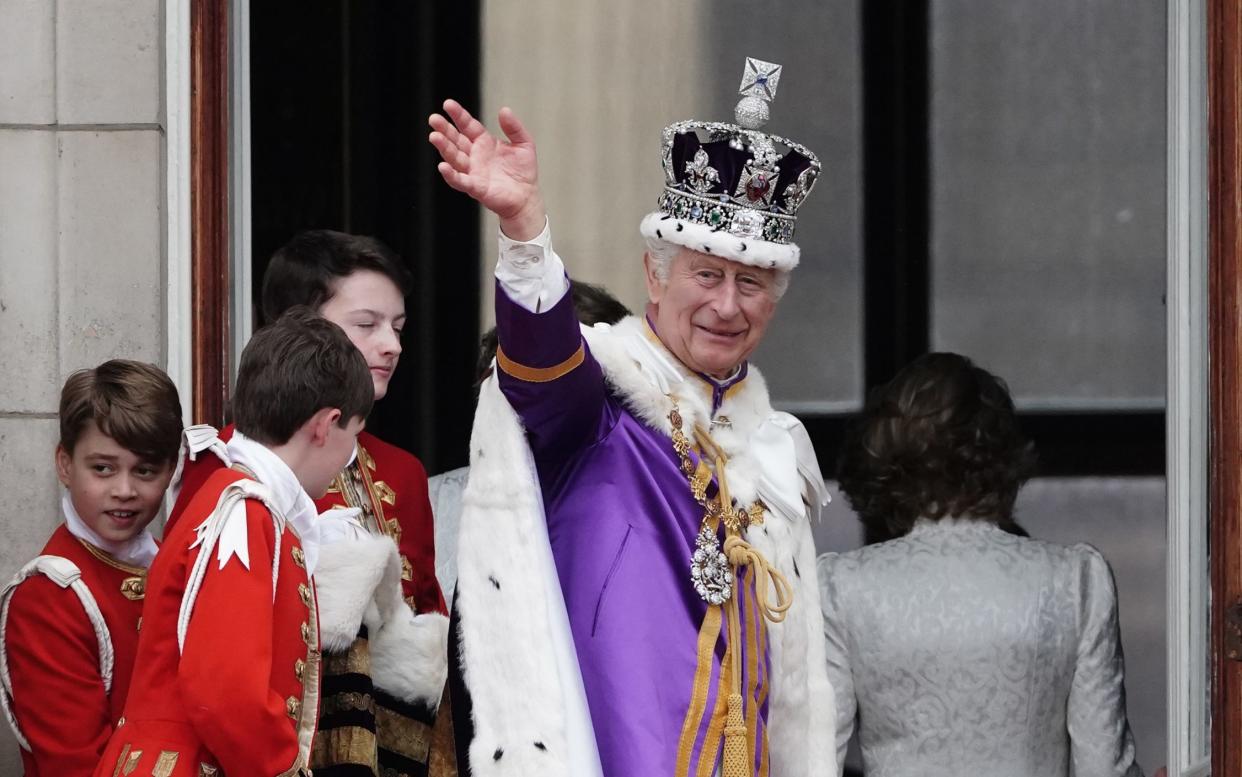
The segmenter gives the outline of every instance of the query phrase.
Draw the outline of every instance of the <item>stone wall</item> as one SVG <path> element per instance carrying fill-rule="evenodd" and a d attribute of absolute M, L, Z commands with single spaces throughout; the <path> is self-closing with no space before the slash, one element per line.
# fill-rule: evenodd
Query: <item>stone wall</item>
<path fill-rule="evenodd" d="M 162 4 L 157 0 L 0 0 L 0 366 L 0 489 L 6 496 L 0 527 L 0 577 L 5 579 L 37 552 L 59 520 L 53 452 L 57 437 L 56 410 L 60 384 L 70 372 L 118 356 L 166 364 L 165 310 L 165 150 L 162 89 L 164 65 Z M 0 726 L 0 775 L 21 773 L 16 744 L 7 726 Z"/>

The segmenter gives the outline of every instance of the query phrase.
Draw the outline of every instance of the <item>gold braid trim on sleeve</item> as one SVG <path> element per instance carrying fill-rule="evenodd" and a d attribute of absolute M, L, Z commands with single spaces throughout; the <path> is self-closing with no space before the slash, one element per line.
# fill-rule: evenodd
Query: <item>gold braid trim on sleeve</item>
<path fill-rule="evenodd" d="M 537 383 L 551 382 L 560 378 L 572 371 L 582 364 L 585 358 L 585 350 L 584 345 L 580 343 L 579 347 L 568 359 L 554 366 L 545 368 L 536 368 L 523 365 L 513 361 L 507 356 L 498 345 L 496 354 L 497 364 L 502 371 L 513 377 L 526 382 Z"/>

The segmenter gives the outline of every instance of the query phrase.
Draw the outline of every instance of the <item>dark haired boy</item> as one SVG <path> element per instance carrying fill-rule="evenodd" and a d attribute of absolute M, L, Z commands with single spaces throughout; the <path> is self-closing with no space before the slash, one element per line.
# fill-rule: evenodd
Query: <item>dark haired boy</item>
<path fill-rule="evenodd" d="M 364 361 L 338 327 L 306 310 L 295 310 L 256 334 L 243 352 L 233 401 L 237 428 L 227 446 L 232 467 L 216 470 L 189 500 L 181 521 L 171 528 L 151 568 L 135 672 L 123 717 L 94 773 L 100 777 L 131 773 L 172 777 L 210 775 L 295 775 L 307 772 L 318 707 L 319 679 L 318 611 L 312 580 L 320 553 L 318 514 L 311 496 L 321 496 L 348 459 L 372 403 L 372 386 Z"/>
<path fill-rule="evenodd" d="M 22 568 L 0 596 L 0 670 L 4 683 L 0 699 L 18 741 L 26 776 L 84 777 L 92 773 L 121 715 L 137 650 L 147 569 L 158 548 L 147 527 L 158 513 L 176 461 L 181 433 L 181 410 L 176 387 L 159 368 L 134 361 L 113 360 L 69 376 L 62 390 L 59 407 L 60 440 L 55 452 L 56 472 L 65 489 L 62 499 L 63 520 L 37 558 Z"/>

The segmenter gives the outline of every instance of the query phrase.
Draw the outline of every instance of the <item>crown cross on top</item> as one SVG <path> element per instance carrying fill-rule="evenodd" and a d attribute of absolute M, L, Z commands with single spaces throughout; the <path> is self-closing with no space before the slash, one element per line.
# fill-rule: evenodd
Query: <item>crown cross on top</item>
<path fill-rule="evenodd" d="M 776 95 L 782 67 L 779 65 L 747 57 L 739 92 L 742 96 L 735 108 L 735 117 L 739 125 L 749 130 L 757 130 L 767 122 L 769 117 L 769 104 Z"/>
<path fill-rule="evenodd" d="M 745 64 L 739 94 L 746 97 L 755 97 L 769 102 L 775 98 L 782 68 L 780 65 L 767 62 L 748 57 Z"/>

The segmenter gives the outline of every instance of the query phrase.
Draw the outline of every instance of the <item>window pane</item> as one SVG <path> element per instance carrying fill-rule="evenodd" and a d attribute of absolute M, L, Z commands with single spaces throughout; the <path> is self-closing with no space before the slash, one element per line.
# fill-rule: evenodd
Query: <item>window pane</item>
<path fill-rule="evenodd" d="M 1165 3 L 1115 1 L 1088 3 L 1066 0 L 989 3 L 937 0 L 931 4 L 932 347 L 963 352 L 1008 379 L 1019 404 L 1028 407 L 1161 407 L 1164 393 L 1165 155 Z"/>
<path fill-rule="evenodd" d="M 755 2 L 717 1 L 713 4 L 710 69 L 718 83 L 712 87 L 711 118 L 732 120 L 745 55 L 782 64 L 784 68 L 767 129 L 804 144 L 819 155 L 825 171 L 800 214 L 795 238 L 802 250 L 800 263 L 755 361 L 766 377 L 775 403 L 799 412 L 826 412 L 855 409 L 862 404 L 861 284 L 861 162 L 861 58 L 858 2 L 803 0 L 764 5 L 759 13 Z"/>

